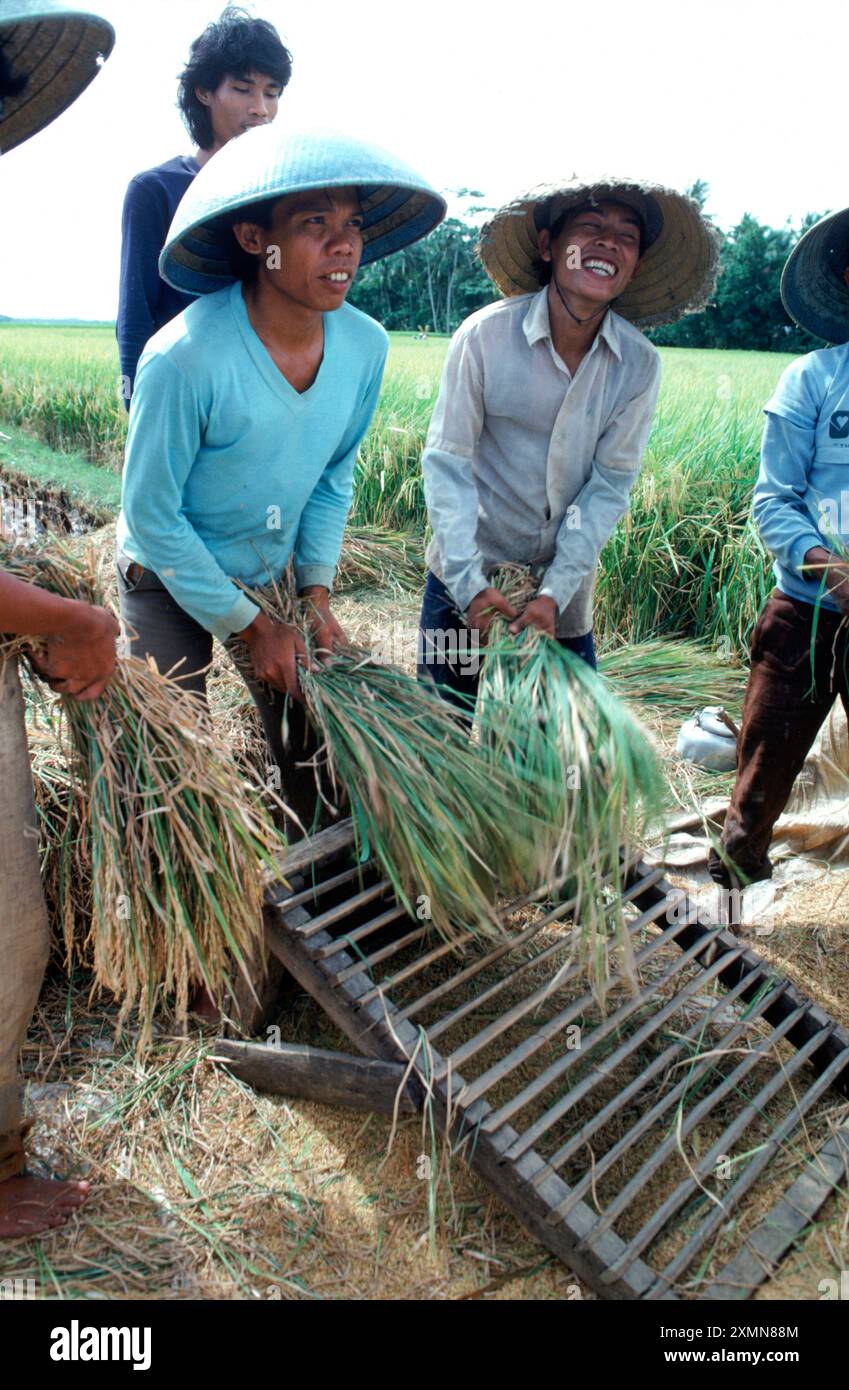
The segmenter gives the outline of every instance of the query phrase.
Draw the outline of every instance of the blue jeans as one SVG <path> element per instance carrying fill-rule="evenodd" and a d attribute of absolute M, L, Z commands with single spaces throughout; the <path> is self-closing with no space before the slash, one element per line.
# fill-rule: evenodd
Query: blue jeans
<path fill-rule="evenodd" d="M 478 649 L 464 620 L 445 585 L 429 570 L 427 577 L 420 619 L 417 675 L 420 680 L 432 679 L 446 699 L 468 712 L 472 709 L 476 698 L 479 680 L 479 665 L 484 649 Z M 581 637 L 558 639 L 560 644 L 577 655 L 593 669 L 597 666 L 593 637 L 591 632 Z"/>

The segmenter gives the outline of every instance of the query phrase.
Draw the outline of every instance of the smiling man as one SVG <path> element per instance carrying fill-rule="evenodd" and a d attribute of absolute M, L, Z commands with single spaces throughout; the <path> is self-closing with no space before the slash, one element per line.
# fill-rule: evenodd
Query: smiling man
<path fill-rule="evenodd" d="M 535 624 L 593 665 L 592 606 L 598 555 L 628 503 L 648 436 L 659 385 L 660 359 L 639 328 L 669 322 L 704 305 L 716 281 L 716 237 L 691 199 L 659 187 L 631 182 L 574 180 L 536 190 L 502 208 L 482 231 L 479 251 L 488 275 L 507 298 L 472 315 L 457 331 L 450 346 L 423 459 L 425 490 L 433 537 L 427 553 L 428 573 L 420 624 L 420 677 L 434 679 L 448 697 L 465 705 L 477 688 L 476 650 L 496 611 L 510 619 L 513 632 Z M 540 581 L 536 596 L 520 616 L 490 582 L 491 572 L 504 562 L 531 566 Z"/>
<path fill-rule="evenodd" d="M 211 23 L 191 45 L 190 59 L 180 78 L 178 104 L 187 128 L 197 147 L 193 156 L 178 156 L 133 177 L 128 187 L 123 207 L 121 269 L 116 333 L 119 347 L 123 399 L 128 408 L 139 357 L 148 338 L 190 303 L 193 297 L 174 289 L 159 277 L 158 260 L 177 205 L 201 167 L 230 141 L 254 127 L 274 121 L 281 95 L 291 76 L 292 59 L 272 25 L 229 5 L 216 23 Z"/>
<path fill-rule="evenodd" d="M 312 820 L 316 799 L 313 769 L 297 766 L 310 747 L 299 697 L 297 663 L 307 656 L 297 629 L 267 619 L 234 581 L 253 586 L 281 580 L 291 559 L 297 591 L 309 603 L 315 648 L 330 652 L 343 635 L 330 608 L 330 595 L 350 503 L 357 451 L 377 402 L 388 343 L 383 327 L 345 302 L 359 264 L 380 258 L 428 233 L 444 216 L 445 204 L 413 171 L 382 150 L 340 137 L 293 133 L 285 139 L 266 129 L 251 132 L 224 150 L 202 171 L 179 207 L 162 260 L 162 272 L 173 286 L 203 296 L 152 338 L 141 360 L 129 423 L 118 541 L 122 613 L 138 654 L 151 656 L 188 689 L 203 694 L 214 641 L 239 635 L 249 647 L 253 675 L 248 684 L 262 719 L 273 764 L 280 769 L 283 798 L 306 825 Z M 291 696 L 286 743 L 281 725 L 286 695 Z"/>

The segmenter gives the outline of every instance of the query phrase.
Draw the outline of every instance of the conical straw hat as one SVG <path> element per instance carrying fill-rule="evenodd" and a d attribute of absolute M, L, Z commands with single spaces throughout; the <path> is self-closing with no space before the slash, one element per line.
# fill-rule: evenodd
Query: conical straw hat
<path fill-rule="evenodd" d="M 206 164 L 192 182 L 178 206 L 159 263 L 161 276 L 175 288 L 197 295 L 221 289 L 235 279 L 226 258 L 234 214 L 253 203 L 311 189 L 357 186 L 364 215 L 363 265 L 378 260 L 426 235 L 445 217 L 446 202 L 417 172 L 383 149 L 335 132 L 281 130 L 268 124 L 249 131 L 229 143 Z"/>
<path fill-rule="evenodd" d="M 27 78 L 19 95 L 0 98 L 0 153 L 5 154 L 42 129 L 62 113 L 82 92 L 96 75 L 101 64 L 111 53 L 115 39 L 114 29 L 106 20 L 71 6 L 46 0 L 0 0 L 0 50 L 13 78 Z"/>
<path fill-rule="evenodd" d="M 501 208 L 482 230 L 478 250 L 486 271 L 501 292 L 508 297 L 539 290 L 544 282 L 540 275 L 542 267 L 538 247 L 538 227 L 555 220 L 565 211 L 590 201 L 617 200 L 638 210 L 648 231 L 641 266 L 623 294 L 611 304 L 615 311 L 641 328 L 673 322 L 684 314 L 704 308 L 715 286 L 718 267 L 719 236 L 693 199 L 658 185 L 606 176 L 593 181 L 575 176 L 568 180 L 538 186 Z"/>
<path fill-rule="evenodd" d="M 790 255 L 782 273 L 780 292 L 787 314 L 802 328 L 831 344 L 841 344 L 849 340 L 849 289 L 841 277 L 849 261 L 849 209 L 844 209 L 821 219 L 804 234 Z"/>

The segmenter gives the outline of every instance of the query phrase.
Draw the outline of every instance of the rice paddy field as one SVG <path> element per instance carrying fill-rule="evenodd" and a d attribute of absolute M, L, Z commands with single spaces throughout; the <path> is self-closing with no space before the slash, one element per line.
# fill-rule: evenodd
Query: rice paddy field
<path fill-rule="evenodd" d="M 215 1062 L 215 1036 L 195 1023 L 181 1036 L 165 1012 L 154 1025 L 152 1046 L 140 1053 L 136 1031 L 116 1028 L 120 1003 L 91 992 L 91 976 L 77 964 L 68 970 L 58 946 L 22 1057 L 37 1171 L 90 1177 L 94 1191 L 83 1213 L 67 1228 L 0 1246 L 0 1278 L 32 1279 L 38 1298 L 311 1300 L 362 1299 L 580 1300 L 593 1295 L 517 1223 L 470 1170 L 438 1146 L 419 1118 L 399 1122 L 309 1102 L 256 1094 Z M 723 702 L 737 718 L 745 675 L 746 639 L 770 584 L 768 562 L 748 516 L 758 459 L 762 408 L 789 357 L 772 354 L 666 350 L 659 408 L 632 506 L 603 553 L 597 601 L 597 636 L 657 742 L 673 803 L 686 811 L 730 790 L 731 776 L 701 772 L 681 762 L 674 750 L 678 725 L 692 706 Z M 125 426 L 111 329 L 0 325 L 0 475 L 52 496 L 57 509 L 80 518 L 70 531 L 102 523 L 94 542 L 109 563 Z M 426 525 L 419 461 L 448 340 L 394 333 L 380 408 L 361 453 L 352 524 L 397 532 L 414 578 Z M 756 947 L 849 1027 L 849 933 L 837 874 L 819 884 L 817 894 L 790 888 L 774 934 Z M 367 586 L 339 596 L 337 615 L 354 643 L 390 645 L 392 658 L 411 670 L 418 597 L 414 583 L 399 584 L 377 566 Z M 778 1277 L 765 1285 L 758 1297 L 816 1300 L 820 1282 L 849 1267 L 849 1197 L 841 1190 L 821 1210 Z M 243 686 L 220 651 L 211 678 L 212 712 L 224 746 L 246 767 L 262 758 L 259 726 Z M 351 1048 L 312 1000 L 292 985 L 281 1001 L 279 1024 L 284 1039 L 330 1049 Z M 657 637 L 701 639 L 704 658 L 691 666 L 690 684 L 660 671 Z M 34 760 L 56 757 L 50 729 L 39 715 L 31 729 Z M 833 1093 L 816 1117 L 816 1135 L 845 1120 L 846 1108 Z M 781 1157 L 787 1173 L 805 1161 L 804 1143 Z M 431 1177 L 422 1179 L 421 1155 L 433 1157 Z"/>
<path fill-rule="evenodd" d="M 746 638 L 770 586 L 769 565 L 749 517 L 752 487 L 757 473 L 763 406 L 790 357 L 778 354 L 664 349 L 662 391 L 647 453 L 629 512 L 604 551 L 599 582 L 596 623 L 603 640 L 636 641 L 665 632 L 702 637 L 728 653 L 744 654 Z M 56 451 L 74 453 L 108 471 L 119 471 L 126 423 L 119 392 L 114 338 L 109 328 L 44 327 L 0 324 L 0 425 L 19 426 Z M 381 401 L 362 453 L 351 521 L 422 534 L 426 520 L 419 461 L 448 339 L 394 333 Z"/>

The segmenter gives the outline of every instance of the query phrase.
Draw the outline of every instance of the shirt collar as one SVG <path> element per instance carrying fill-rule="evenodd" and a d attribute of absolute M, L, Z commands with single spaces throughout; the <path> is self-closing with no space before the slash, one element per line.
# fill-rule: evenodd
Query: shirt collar
<path fill-rule="evenodd" d="M 553 345 L 548 304 L 548 286 L 544 286 L 532 299 L 524 319 L 523 328 L 528 343 L 532 348 L 538 341 L 547 340 Z M 622 361 L 622 351 L 621 332 L 615 312 L 608 310 L 602 320 L 596 339 L 602 338 L 617 358 Z"/>

